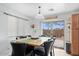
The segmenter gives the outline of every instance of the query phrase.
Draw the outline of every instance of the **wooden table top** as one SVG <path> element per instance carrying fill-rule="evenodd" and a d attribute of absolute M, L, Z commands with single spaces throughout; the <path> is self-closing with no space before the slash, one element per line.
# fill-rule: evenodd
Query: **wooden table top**
<path fill-rule="evenodd" d="M 25 39 L 20 39 L 13 41 L 16 43 L 23 43 L 33 46 L 39 46 L 45 42 L 45 40 L 46 42 L 48 38 L 44 38 L 34 39 L 28 38 L 30 39 L 27 38 L 23 38 Z"/>

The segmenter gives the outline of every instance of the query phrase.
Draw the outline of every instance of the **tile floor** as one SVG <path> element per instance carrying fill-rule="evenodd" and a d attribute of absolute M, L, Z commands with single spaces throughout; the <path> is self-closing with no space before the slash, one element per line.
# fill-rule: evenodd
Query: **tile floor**
<path fill-rule="evenodd" d="M 54 51 L 55 49 L 55 56 L 72 56 L 68 54 L 62 49 L 55 48 Z"/>
<path fill-rule="evenodd" d="M 56 38 L 54 45 L 56 47 L 64 48 L 64 37 L 60 37 L 62 38 Z"/>

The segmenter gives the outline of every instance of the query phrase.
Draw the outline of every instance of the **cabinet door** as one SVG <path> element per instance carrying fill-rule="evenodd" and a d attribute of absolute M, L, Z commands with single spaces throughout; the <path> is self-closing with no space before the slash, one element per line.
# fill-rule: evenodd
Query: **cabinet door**
<path fill-rule="evenodd" d="M 79 14 L 76 14 L 72 15 L 72 37 L 71 50 L 71 54 L 74 55 L 79 55 Z"/>
<path fill-rule="evenodd" d="M 73 34 L 72 32 L 72 54 L 75 55 L 79 55 L 79 49 L 78 44 L 79 46 L 78 37 L 79 35 L 78 34 L 79 30 L 72 30 Z"/>
<path fill-rule="evenodd" d="M 76 15 L 72 15 L 72 30 L 79 30 L 79 14 L 74 14 Z"/>

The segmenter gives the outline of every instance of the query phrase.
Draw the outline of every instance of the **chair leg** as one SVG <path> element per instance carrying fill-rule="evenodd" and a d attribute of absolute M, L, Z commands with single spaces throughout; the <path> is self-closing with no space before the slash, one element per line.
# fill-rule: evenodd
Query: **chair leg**
<path fill-rule="evenodd" d="M 54 49 L 54 45 L 53 48 L 53 56 L 55 56 Z"/>
<path fill-rule="evenodd" d="M 52 50 L 50 53 L 50 56 L 52 56 Z"/>

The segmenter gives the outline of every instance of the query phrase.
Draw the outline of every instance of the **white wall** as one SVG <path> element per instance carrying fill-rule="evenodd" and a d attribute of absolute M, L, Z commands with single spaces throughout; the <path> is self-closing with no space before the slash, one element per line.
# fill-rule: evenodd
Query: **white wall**
<path fill-rule="evenodd" d="M 8 31 L 7 33 L 8 29 L 8 21 L 7 16 L 2 13 L 0 13 L 0 53 L 3 51 L 5 51 L 5 47 L 7 46 L 7 44 L 5 45 L 5 42 L 8 42 L 6 41 L 8 38 Z"/>

